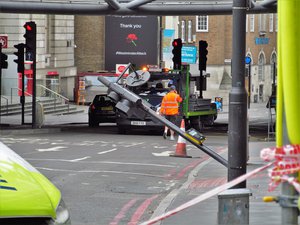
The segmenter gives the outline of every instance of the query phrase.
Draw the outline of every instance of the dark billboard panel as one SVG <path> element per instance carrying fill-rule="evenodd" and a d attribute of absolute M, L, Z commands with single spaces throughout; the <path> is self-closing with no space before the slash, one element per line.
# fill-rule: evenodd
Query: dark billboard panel
<path fill-rule="evenodd" d="M 158 43 L 159 32 L 158 25 L 158 16 L 106 16 L 105 23 L 105 69 L 110 71 L 115 69 L 116 64 L 125 64 L 130 63 L 135 64 L 138 68 L 144 65 L 151 64 L 158 65 L 158 50 L 159 46 Z"/>

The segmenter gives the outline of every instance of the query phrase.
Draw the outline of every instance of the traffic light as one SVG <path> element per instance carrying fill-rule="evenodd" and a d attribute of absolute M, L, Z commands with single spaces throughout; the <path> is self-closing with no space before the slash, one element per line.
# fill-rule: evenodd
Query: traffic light
<path fill-rule="evenodd" d="M 13 61 L 17 63 L 17 71 L 18 73 L 22 73 L 23 75 L 24 71 L 24 52 L 25 44 L 21 43 L 19 44 L 13 46 L 19 51 L 13 53 L 17 56 L 17 57 L 18 58 Z"/>
<path fill-rule="evenodd" d="M 25 30 L 24 39 L 25 37 L 26 58 L 26 60 L 30 61 L 34 61 L 35 60 L 36 50 L 36 23 L 32 21 L 28 22 L 26 22 L 24 26 Z"/>
<path fill-rule="evenodd" d="M 173 49 L 172 51 L 173 55 L 173 59 L 172 57 L 173 63 L 173 69 L 176 70 L 180 70 L 181 68 L 181 53 L 182 45 L 182 41 L 179 37 L 178 39 L 174 39 L 172 43 Z"/>
<path fill-rule="evenodd" d="M 199 70 L 205 70 L 206 72 L 206 66 L 208 50 L 207 51 L 208 43 L 205 41 L 201 40 L 200 42 L 199 40 Z"/>
<path fill-rule="evenodd" d="M 1 65 L 0 63 L 0 69 L 7 69 L 8 68 L 8 64 L 7 60 L 8 56 L 6 54 L 2 53 L 2 47 L 1 45 L 0 52 L 1 52 L 0 57 L 1 57 L 0 61 Z"/>

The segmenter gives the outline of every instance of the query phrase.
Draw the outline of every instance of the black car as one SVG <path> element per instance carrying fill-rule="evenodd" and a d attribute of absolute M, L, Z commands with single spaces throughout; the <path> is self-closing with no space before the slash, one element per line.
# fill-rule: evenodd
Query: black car
<path fill-rule="evenodd" d="M 101 95 L 96 95 L 93 100 L 89 107 L 88 114 L 88 122 L 90 127 L 100 126 L 99 125 L 99 123 L 115 123 L 116 121 L 116 115 L 115 104 L 107 95 L 103 94 Z"/>
<path fill-rule="evenodd" d="M 135 129 L 142 129 L 153 130 L 162 132 L 164 130 L 164 126 L 160 121 L 153 119 L 150 115 L 146 115 L 144 118 L 140 118 L 134 114 L 130 116 L 125 115 L 125 114 L 118 110 L 117 109 L 117 114 L 116 121 L 118 128 L 118 130 L 120 134 L 124 134 L 129 131 Z M 143 99 L 143 101 L 147 102 L 152 109 L 158 113 L 159 113 L 160 106 L 162 99 L 166 93 L 169 91 L 166 89 L 158 89 L 152 88 L 152 89 L 140 92 L 138 95 Z"/>

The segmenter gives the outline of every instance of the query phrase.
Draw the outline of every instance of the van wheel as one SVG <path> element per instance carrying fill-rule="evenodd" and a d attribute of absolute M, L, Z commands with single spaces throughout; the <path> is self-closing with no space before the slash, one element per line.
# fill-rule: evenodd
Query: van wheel
<path fill-rule="evenodd" d="M 203 129 L 203 124 L 200 119 L 200 117 L 191 117 L 190 119 L 190 123 L 191 127 L 199 131 L 200 133 Z"/>

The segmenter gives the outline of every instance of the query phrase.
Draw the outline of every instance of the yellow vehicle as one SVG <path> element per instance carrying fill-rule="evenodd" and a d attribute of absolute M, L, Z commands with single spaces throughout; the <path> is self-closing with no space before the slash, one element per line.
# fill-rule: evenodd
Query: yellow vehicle
<path fill-rule="evenodd" d="M 61 197 L 61 193 L 49 180 L 26 161 L 0 141 L 0 224 L 45 225 L 60 225 L 71 224 L 69 213 Z"/>

